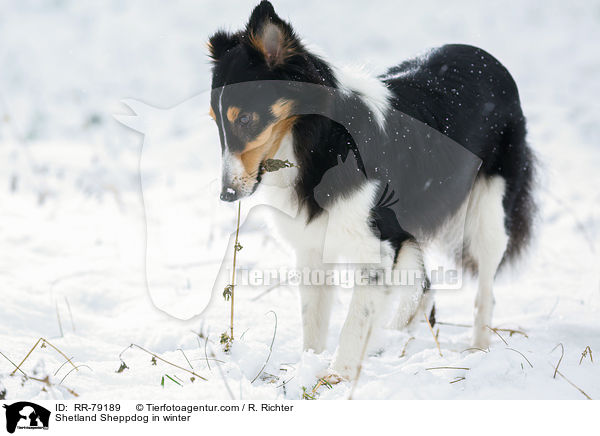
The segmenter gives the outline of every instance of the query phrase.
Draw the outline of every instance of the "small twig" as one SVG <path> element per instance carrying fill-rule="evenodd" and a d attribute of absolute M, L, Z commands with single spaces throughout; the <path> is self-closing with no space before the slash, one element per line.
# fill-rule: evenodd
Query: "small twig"
<path fill-rule="evenodd" d="M 15 367 L 15 371 L 19 370 L 18 371 L 22 373 L 26 380 L 32 380 L 43 383 L 49 387 L 55 387 L 50 381 L 48 375 L 43 379 L 41 379 L 27 375 L 25 372 L 3 353 L 0 351 L 0 355 L 1 355 Z M 65 389 L 73 396 L 78 397 L 79 395 L 73 390 L 63 386 L 59 386 Z M 75 369 L 74 367 L 69 373 Z M 11 375 L 15 374 L 13 372 Z"/>
<path fill-rule="evenodd" d="M 486 326 L 486 327 L 497 335 L 502 341 L 506 346 L 508 346 L 508 342 L 499 334 L 497 330 L 488 326 Z"/>
<path fill-rule="evenodd" d="M 315 385 L 312 390 L 312 395 L 314 396 L 318 390 L 319 388 L 323 383 L 323 379 L 321 378 L 320 378 Z"/>
<path fill-rule="evenodd" d="M 522 356 L 527 362 L 530 366 L 532 369 L 533 367 L 533 365 L 532 364 L 523 353 L 515 349 L 508 347 L 505 348 L 508 350 L 510 350 L 516 352 Z"/>
<path fill-rule="evenodd" d="M 191 369 L 195 369 L 194 368 L 190 361 L 187 357 L 184 351 L 180 348 L 179 347 L 178 351 L 182 351 L 181 352 L 191 368 Z"/>
<path fill-rule="evenodd" d="M 313 387 L 310 394 L 304 391 L 303 398 L 304 399 L 317 400 L 316 395 L 319 388 L 324 385 L 330 389 L 334 388 L 333 387 L 329 381 L 324 378 L 319 378 L 317 382 Z M 349 399 L 351 399 L 350 396 Z"/>
<path fill-rule="evenodd" d="M 207 352 L 208 336 L 205 339 L 204 349 L 207 366 L 210 372 L 211 370 L 212 372 L 210 365 Z M 198 340 L 199 342 L 199 339 Z"/>
<path fill-rule="evenodd" d="M 28 358 L 40 342 L 42 342 L 50 346 L 55 350 L 62 356 L 75 368 L 77 368 L 76 367 L 70 359 L 59 349 L 45 339 L 43 338 L 39 338 L 38 340 L 23 359 L 21 362 L 11 374 L 12 376 L 19 369 Z"/>
<path fill-rule="evenodd" d="M 589 400 L 592 400 L 592 398 L 584 391 L 572 382 L 563 374 L 560 371 L 556 370 L 556 374 L 557 374 L 560 376 L 572 386 L 575 388 Z"/>
<path fill-rule="evenodd" d="M 183 385 L 167 374 L 164 375 L 173 382 L 182 387 L 183 387 Z"/>
<path fill-rule="evenodd" d="M 149 351 L 142 347 L 136 344 L 132 344 L 120 353 L 119 357 L 128 349 L 134 347 L 135 347 L 161 361 L 170 365 L 174 367 L 189 373 L 201 379 L 206 381 L 207 379 L 205 377 L 201 376 L 193 371 L 191 371 L 186 368 L 184 368 L 165 359 L 150 351 Z"/>
<path fill-rule="evenodd" d="M 276 386 L 276 388 L 278 388 L 283 387 L 293 379 L 294 379 L 295 376 L 290 377 L 288 380 L 287 380 L 281 383 L 280 385 Z"/>
<path fill-rule="evenodd" d="M 174 373 L 174 377 L 178 379 L 179 381 L 183 383 L 184 381 L 179 377 L 175 374 Z"/>
<path fill-rule="evenodd" d="M 263 163 L 260 168 L 261 173 L 264 172 L 274 172 L 286 168 L 290 168 L 294 167 L 299 168 L 299 166 L 293 163 L 288 160 L 272 159 L 266 159 Z"/>
<path fill-rule="evenodd" d="M 14 371 L 18 370 L 26 377 L 28 377 L 26 373 L 19 368 L 11 359 L 7 357 L 4 353 L 0 352 L 0 356 L 1 355 L 15 367 L 17 369 Z M 13 373 L 14 375 L 14 372 Z"/>
<path fill-rule="evenodd" d="M 469 347 L 462 351 L 463 352 L 474 350 L 481 351 L 485 353 L 487 353 L 490 351 L 488 350 L 477 347 Z"/>
<path fill-rule="evenodd" d="M 274 311 L 270 311 L 267 313 L 271 313 L 273 314 L 275 318 L 275 322 L 273 334 L 272 339 L 270 346 L 268 355 L 264 364 L 259 372 L 254 378 L 251 382 L 252 385 L 264 370 L 266 367 L 271 356 L 276 335 L 277 331 L 277 326 L 278 322 L 277 315 Z"/>
<path fill-rule="evenodd" d="M 64 298 L 65 300 L 70 318 L 73 332 L 76 332 L 76 330 L 74 322 L 70 305 L 68 300 L 66 296 Z"/>
<path fill-rule="evenodd" d="M 75 397 L 76 397 L 80 396 L 72 389 L 64 386 L 58 386 L 51 383 L 48 375 L 46 377 L 42 379 L 34 377 L 28 377 L 28 380 L 29 379 L 40 382 L 44 384 L 49 387 L 61 387 Z"/>
<path fill-rule="evenodd" d="M 424 312 L 424 317 L 429 328 L 436 344 L 440 357 L 444 357 L 443 356 L 439 342 L 434 332 L 430 322 L 426 314 Z"/>
<path fill-rule="evenodd" d="M 201 360 L 207 361 L 206 362 L 209 370 L 212 371 L 209 361 L 211 361 L 211 360 L 216 362 L 225 364 L 226 362 L 222 360 L 220 360 L 216 358 L 209 358 L 208 355 L 207 350 L 207 346 L 209 339 L 209 335 L 204 336 L 195 332 L 192 332 L 199 336 L 197 338 L 199 348 L 202 348 L 200 341 L 201 338 L 205 339 L 204 349 L 205 355 L 204 359 L 192 359 L 192 361 Z"/>
<path fill-rule="evenodd" d="M 239 233 L 240 220 L 241 212 L 241 201 L 238 201 L 238 205 L 237 220 L 235 240 L 233 257 L 232 280 L 230 290 L 231 307 L 230 312 L 230 341 L 234 341 L 234 297 L 235 281 L 236 263 L 237 253 L 239 245 L 238 239 Z"/>
<path fill-rule="evenodd" d="M 242 340 L 245 335 L 250 329 L 251 328 L 247 328 L 242 334 L 239 339 Z"/>
<path fill-rule="evenodd" d="M 61 321 L 60 314 L 57 301 L 55 301 L 56 314 L 57 318 L 61 337 L 64 337 L 64 335 Z"/>
<path fill-rule="evenodd" d="M 190 330 L 190 331 L 201 339 L 203 339 L 205 338 L 204 331 L 204 323 L 203 321 L 200 327 L 200 331 L 199 332 L 193 331 L 195 330 Z M 209 333 L 207 330 L 207 334 Z"/>
<path fill-rule="evenodd" d="M 448 382 L 451 384 L 452 384 L 462 381 L 466 379 L 466 377 L 458 377 L 452 381 Z"/>
<path fill-rule="evenodd" d="M 231 399 L 234 400 L 236 399 L 233 393 L 230 388 L 226 378 L 225 377 L 223 373 L 220 365 L 216 365 L 217 368 L 219 372 L 221 378 Z M 211 357 L 216 358 L 216 356 L 209 344 L 208 346 L 210 351 Z"/>
<path fill-rule="evenodd" d="M 589 345 L 584 349 L 584 350 L 581 355 L 581 356 L 579 364 L 580 366 L 583 360 L 588 354 L 589 351 L 589 354 L 590 360 L 593 364 L 593 360 L 592 351 Z"/>
<path fill-rule="evenodd" d="M 78 365 L 78 366 L 72 369 L 63 377 L 59 383 L 60 386 L 66 378 L 75 370 L 78 370 L 78 368 L 83 367 L 87 368 L 91 371 L 93 372 L 93 369 L 87 365 L 83 364 L 82 365 Z"/>
<path fill-rule="evenodd" d="M 495 327 L 497 328 L 493 328 L 493 330 L 498 331 L 504 332 L 508 332 L 509 333 L 509 337 L 512 337 L 514 333 L 515 334 L 519 334 L 525 337 L 525 338 L 529 338 L 527 334 L 523 331 L 514 329 L 505 328 L 501 328 Z"/>
<path fill-rule="evenodd" d="M 415 337 L 410 337 L 405 344 L 401 353 L 399 357 L 399 358 L 403 358 L 406 354 L 407 348 L 409 344 L 412 340 L 415 340 Z"/>
<path fill-rule="evenodd" d="M 67 362 L 68 364 L 68 362 L 66 359 L 59 367 L 55 372 L 54 375 L 55 377 L 62 368 Z M 73 357 L 70 358 L 73 359 Z"/>
<path fill-rule="evenodd" d="M 551 352 L 553 352 L 559 345 L 561 348 L 561 356 L 556 365 L 554 373 L 553 378 L 556 378 L 557 372 L 558 374 L 558 369 L 562 360 L 564 356 L 564 347 L 562 343 L 559 343 L 553 348 Z"/>
<path fill-rule="evenodd" d="M 490 329 L 497 331 L 505 332 L 509 333 L 509 336 L 512 336 L 514 334 L 519 334 L 527 338 L 528 338 L 528 335 L 524 331 L 515 329 L 494 327 Z M 437 326 L 438 325 L 443 325 L 459 327 L 466 328 L 472 328 L 473 326 L 468 324 L 452 323 L 450 322 L 436 321 Z"/>
<path fill-rule="evenodd" d="M 559 303 L 560 299 L 560 297 L 559 295 L 556 299 L 554 304 L 551 310 L 546 317 L 548 320 L 551 317 Z"/>
<path fill-rule="evenodd" d="M 447 322 L 439 321 L 436 320 L 436 324 L 441 325 L 453 326 L 467 328 L 471 328 L 472 326 L 472 325 L 456 323 Z"/>

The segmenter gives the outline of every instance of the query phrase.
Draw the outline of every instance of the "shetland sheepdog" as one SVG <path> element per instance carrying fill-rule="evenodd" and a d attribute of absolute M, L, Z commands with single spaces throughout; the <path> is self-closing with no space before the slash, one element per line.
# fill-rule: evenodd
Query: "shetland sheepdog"
<path fill-rule="evenodd" d="M 488 347 L 494 299 L 492 289 L 495 276 L 500 266 L 516 258 L 530 238 L 535 205 L 532 196 L 535 158 L 526 143 L 526 125 L 516 84 L 506 68 L 483 49 L 455 43 L 430 50 L 423 56 L 402 62 L 378 77 L 333 66 L 308 50 L 287 21 L 282 20 L 268 1 L 262 1 L 253 11 L 245 29 L 235 33 L 217 31 L 208 42 L 212 66 L 211 115 L 218 126 L 222 153 L 222 200 L 232 202 L 257 193 L 265 203 L 290 211 L 290 216 L 275 213 L 275 228 L 296 252 L 297 268 L 323 269 L 323 248 L 325 238 L 338 256 L 352 254 L 362 272 L 372 266 L 390 270 L 424 271 L 424 241 L 441 241 L 445 249 L 478 278 L 472 347 Z M 424 316 L 434 323 L 434 307 L 426 273 L 413 282 L 399 286 L 379 286 L 370 282 L 356 285 L 331 369 L 332 380 L 354 378 L 372 332 L 390 307 L 394 307 L 394 325 L 401 329 Z M 304 348 L 319 353 L 324 351 L 333 299 L 330 286 L 300 284 Z M 316 86 L 328 90 L 317 104 L 305 100 Z M 280 171 L 265 171 L 268 162 L 286 162 Z M 417 127 L 410 140 L 397 140 L 412 130 L 407 125 Z M 477 164 L 462 171 L 470 155 Z M 270 82 L 290 85 L 282 88 L 267 86 Z M 376 266 L 372 254 L 379 254 Z M 467 174 L 474 169 L 472 180 Z"/>

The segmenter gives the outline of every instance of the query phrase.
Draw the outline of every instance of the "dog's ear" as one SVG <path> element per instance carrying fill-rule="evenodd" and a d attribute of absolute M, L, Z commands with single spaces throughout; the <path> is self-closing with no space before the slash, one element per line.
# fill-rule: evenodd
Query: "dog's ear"
<path fill-rule="evenodd" d="M 239 40 L 237 36 L 221 30 L 216 32 L 215 34 L 211 36 L 208 43 L 209 55 L 212 60 L 216 62 L 228 51 L 234 47 L 239 44 Z"/>
<path fill-rule="evenodd" d="M 284 64 L 288 58 L 298 53 L 300 46 L 299 41 L 290 25 L 284 21 L 276 14 L 272 5 L 269 1 L 263 0 L 253 11 L 246 27 L 246 34 L 250 45 L 262 54 L 267 65 L 271 68 Z"/>

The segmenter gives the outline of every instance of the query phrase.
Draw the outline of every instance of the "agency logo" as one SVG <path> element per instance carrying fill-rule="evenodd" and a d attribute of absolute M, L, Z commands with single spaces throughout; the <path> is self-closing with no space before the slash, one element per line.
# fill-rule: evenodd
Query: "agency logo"
<path fill-rule="evenodd" d="M 6 429 L 10 434 L 14 433 L 16 429 L 48 429 L 51 412 L 43 407 L 34 403 L 22 401 L 23 402 L 17 402 L 11 405 L 4 405 L 6 418 Z"/>

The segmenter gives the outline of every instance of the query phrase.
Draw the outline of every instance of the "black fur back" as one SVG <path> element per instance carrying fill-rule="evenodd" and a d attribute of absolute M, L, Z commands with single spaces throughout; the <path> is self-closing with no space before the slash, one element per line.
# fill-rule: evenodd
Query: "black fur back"
<path fill-rule="evenodd" d="M 536 208 L 532 195 L 534 172 L 534 157 L 526 142 L 526 125 L 516 85 L 508 70 L 496 59 L 482 49 L 466 45 L 445 45 L 420 58 L 407 61 L 391 69 L 381 78 L 395 94 L 393 105 L 395 109 L 406 113 L 445 134 L 482 159 L 480 177 L 499 175 L 506 181 L 506 192 L 503 202 L 505 213 L 505 225 L 509 238 L 505 260 L 519 253 L 530 239 L 533 216 Z"/>

